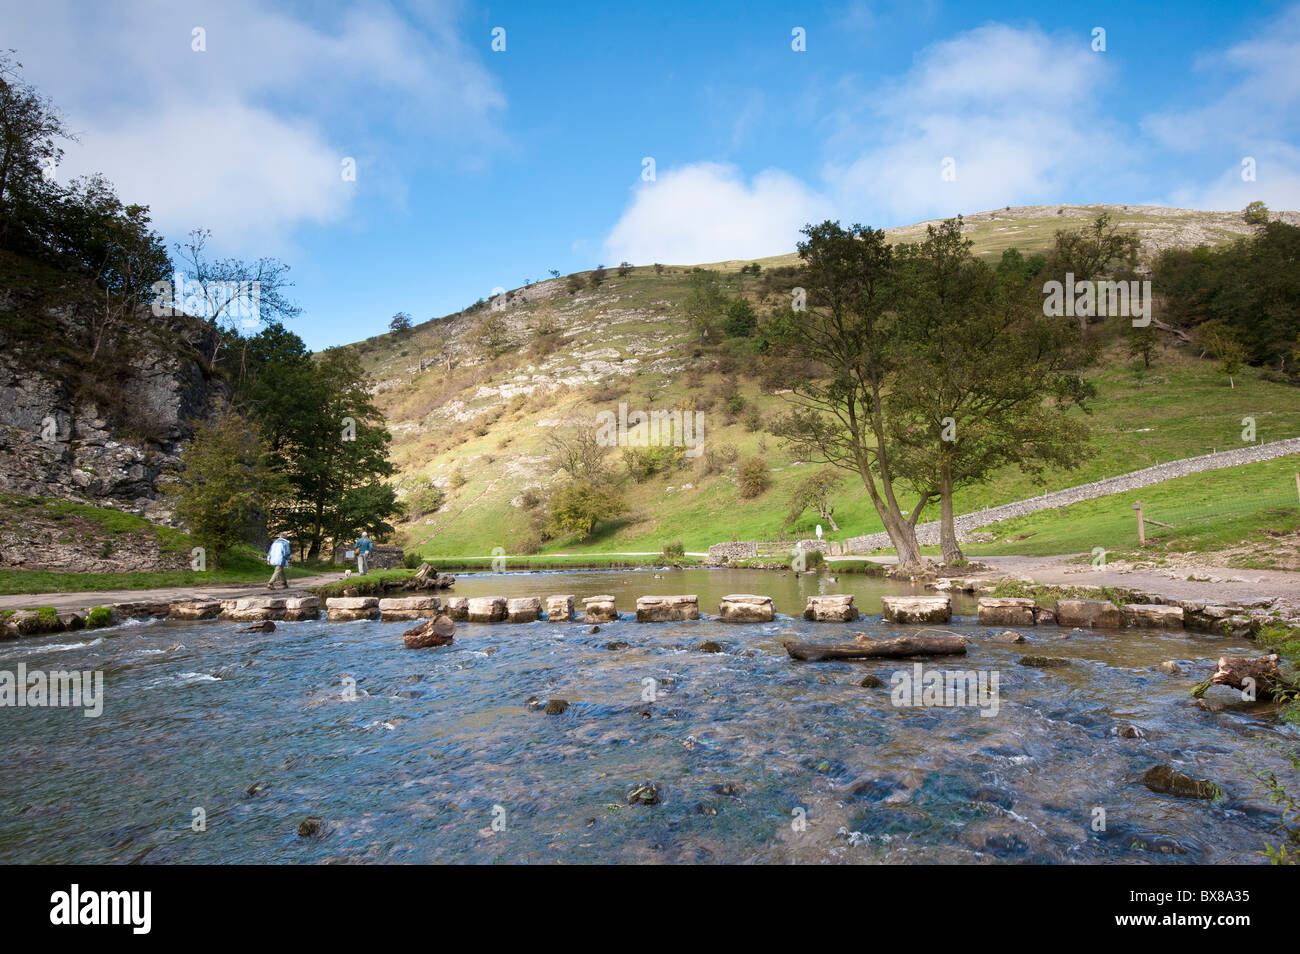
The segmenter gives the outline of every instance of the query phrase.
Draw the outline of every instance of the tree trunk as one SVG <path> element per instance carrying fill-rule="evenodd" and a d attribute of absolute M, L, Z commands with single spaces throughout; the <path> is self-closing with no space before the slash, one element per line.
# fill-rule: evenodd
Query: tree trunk
<path fill-rule="evenodd" d="M 885 640 L 872 640 L 859 633 L 853 642 L 839 643 L 811 643 L 787 640 L 783 644 L 791 658 L 803 661 L 818 661 L 873 658 L 898 658 L 916 656 L 960 655 L 967 653 L 965 637 L 954 634 L 923 634 L 907 635 Z"/>
<path fill-rule="evenodd" d="M 1226 685 L 1236 689 L 1253 691 L 1255 700 L 1270 701 L 1279 689 L 1290 688 L 1279 672 L 1279 655 L 1272 654 L 1260 657 L 1221 657 L 1218 661 L 1218 668 L 1209 681 L 1217 685 Z"/>
<path fill-rule="evenodd" d="M 822 518 L 826 520 L 829 524 L 832 532 L 839 532 L 840 529 L 834 520 L 832 515 L 833 511 L 833 507 L 820 510 Z"/>
<path fill-rule="evenodd" d="M 955 529 L 952 497 L 953 489 L 950 466 L 946 459 L 941 466 L 941 486 L 940 490 L 941 506 L 941 524 L 940 535 L 943 561 L 947 566 L 965 562 L 965 558 L 958 541 Z"/>

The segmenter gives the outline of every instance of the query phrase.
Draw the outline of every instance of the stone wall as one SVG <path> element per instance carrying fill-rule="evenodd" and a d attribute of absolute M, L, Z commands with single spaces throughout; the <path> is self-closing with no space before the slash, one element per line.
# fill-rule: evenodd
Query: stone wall
<path fill-rule="evenodd" d="M 1190 474 L 1272 459 L 1300 453 L 1300 437 L 1164 463 L 1126 474 L 1089 483 L 956 517 L 954 523 L 959 539 L 963 539 L 969 531 L 1014 517 L 1139 488 Z M 865 553 L 892 547 L 888 534 L 882 532 L 851 538 L 845 542 L 846 552 Z M 939 541 L 939 521 L 933 521 L 917 525 L 917 539 L 921 545 L 937 545 Z"/>
<path fill-rule="evenodd" d="M 831 547 L 827 540 L 808 539 L 784 543 L 762 542 L 751 541 L 722 543 L 709 546 L 706 562 L 714 564 L 729 563 L 737 560 L 758 558 L 783 559 L 797 547 L 805 552 L 816 550 L 829 555 L 831 551 Z"/>

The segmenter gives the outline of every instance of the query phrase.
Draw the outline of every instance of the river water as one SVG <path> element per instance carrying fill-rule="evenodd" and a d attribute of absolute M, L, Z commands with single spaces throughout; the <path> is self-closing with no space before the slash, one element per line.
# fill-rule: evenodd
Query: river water
<path fill-rule="evenodd" d="M 892 705 L 889 679 L 913 661 L 796 663 L 782 650 L 782 638 L 830 640 L 910 631 L 870 617 L 853 624 L 813 624 L 797 617 L 809 594 L 853 591 L 864 614 L 878 614 L 881 594 L 914 591 L 874 579 L 695 569 L 604 571 L 457 575 L 456 595 L 615 594 L 624 617 L 592 634 L 584 624 L 460 625 L 452 647 L 405 651 L 401 623 L 280 623 L 273 634 L 243 634 L 231 623 L 144 623 L 0 644 L 0 670 L 102 670 L 105 708 L 97 719 L 70 708 L 0 708 L 0 863 L 677 862 L 1207 863 L 1258 862 L 1278 819 L 1251 777 L 1252 765 L 1290 772 L 1271 744 L 1296 740 L 1267 706 L 1240 703 L 1227 688 L 1207 696 L 1228 705 L 1218 714 L 1195 707 L 1187 693 L 1220 654 L 1252 651 L 1250 643 L 1200 635 L 1024 629 L 1026 644 L 994 643 L 974 618 L 974 600 L 957 596 L 950 630 L 970 637 L 969 655 L 924 661 L 924 668 L 998 673 L 998 708 Z M 635 596 L 695 592 L 707 614 L 725 593 L 771 594 L 781 615 L 772 625 L 636 624 Z M 1138 779 L 1157 762 L 1220 783 L 1227 797 L 1214 803 L 1153 794 Z M 645 781 L 658 785 L 660 804 L 627 804 L 627 792 Z M 1069 657 L 1069 666 L 1039 669 L 1018 664 L 1024 654 Z M 529 698 L 570 702 L 559 716 L 528 706 Z M 319 833 L 300 838 L 297 826 L 310 815 L 323 820 Z M 1146 739 L 1121 739 L 1113 726 L 1141 725 Z M 1178 659 L 1187 675 L 1164 675 L 1155 666 Z M 886 681 L 883 689 L 858 686 L 872 672 Z M 706 638 L 722 644 L 722 654 L 697 650 Z"/>

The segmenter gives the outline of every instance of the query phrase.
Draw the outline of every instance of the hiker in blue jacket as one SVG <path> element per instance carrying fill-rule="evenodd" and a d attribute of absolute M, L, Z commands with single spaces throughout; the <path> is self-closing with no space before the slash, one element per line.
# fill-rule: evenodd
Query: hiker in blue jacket
<path fill-rule="evenodd" d="M 354 546 L 357 561 L 358 571 L 359 575 L 365 575 L 368 569 L 369 559 L 373 551 L 373 545 L 366 532 L 362 531 L 361 536 L 356 542 Z"/>
<path fill-rule="evenodd" d="M 273 575 L 267 585 L 268 589 L 274 589 L 277 581 L 281 584 L 282 588 L 288 588 L 285 574 L 286 568 L 290 561 L 291 544 L 282 531 L 272 543 L 267 556 L 267 562 L 274 567 Z"/>

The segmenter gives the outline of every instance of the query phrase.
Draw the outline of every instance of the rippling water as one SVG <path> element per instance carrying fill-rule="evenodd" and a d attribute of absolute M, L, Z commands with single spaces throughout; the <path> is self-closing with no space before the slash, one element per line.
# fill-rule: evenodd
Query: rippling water
<path fill-rule="evenodd" d="M 1249 764 L 1285 769 L 1266 741 L 1295 738 L 1265 707 L 1243 705 L 1225 688 L 1209 693 L 1230 707 L 1217 715 L 1194 707 L 1187 691 L 1220 653 L 1251 650 L 1250 644 L 1204 636 L 1025 629 L 1025 645 L 994 643 L 973 618 L 974 601 L 957 598 L 951 629 L 971 637 L 970 655 L 925 661 L 926 668 L 998 671 L 1001 708 L 990 718 L 973 708 L 895 708 L 888 677 L 913 662 L 794 663 L 780 646 L 782 637 L 821 639 L 908 631 L 871 617 L 854 624 L 814 624 L 786 616 L 769 625 L 637 624 L 629 615 L 591 635 L 584 624 L 466 625 L 449 648 L 407 652 L 400 623 L 281 623 L 273 634 L 241 634 L 236 624 L 163 622 L 0 644 L 0 669 L 98 669 L 104 671 L 106 706 L 97 720 L 68 709 L 0 709 L 0 862 L 988 862 L 1253 862 L 1277 818 L 1256 790 Z M 456 595 L 616 594 L 626 615 L 640 594 L 699 593 L 706 614 L 726 592 L 774 595 L 780 613 L 797 613 L 812 592 L 854 592 L 864 612 L 879 613 L 879 595 L 908 589 L 846 575 L 839 584 L 766 572 L 689 570 L 589 572 L 460 575 Z M 1152 794 L 1137 779 L 1158 761 L 1222 783 L 1228 798 L 1214 804 Z M 659 784 L 661 804 L 628 806 L 625 794 L 643 780 Z M 1017 664 L 1025 653 L 1071 657 L 1068 668 L 1033 669 Z M 553 717 L 529 707 L 528 698 L 569 700 L 567 712 Z M 325 820 L 321 837 L 299 838 L 296 828 L 310 814 Z M 1146 740 L 1123 740 L 1111 733 L 1117 723 L 1143 726 Z M 1180 660 L 1188 675 L 1166 676 L 1154 668 L 1164 659 Z M 205 810 L 207 831 L 190 830 L 195 807 Z M 867 673 L 880 674 L 886 688 L 859 687 Z M 696 650 L 705 638 L 721 643 L 723 654 Z M 1097 807 L 1106 809 L 1106 831 L 1092 830 Z M 356 700 L 346 700 L 347 678 L 356 681 Z"/>

